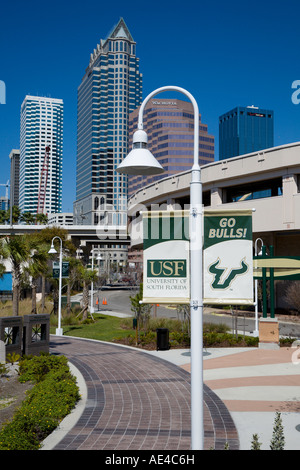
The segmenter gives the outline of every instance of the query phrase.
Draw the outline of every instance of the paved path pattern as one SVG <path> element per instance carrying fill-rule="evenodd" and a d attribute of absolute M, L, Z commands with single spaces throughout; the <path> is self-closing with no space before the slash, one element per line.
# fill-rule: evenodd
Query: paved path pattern
<path fill-rule="evenodd" d="M 66 337 L 51 337 L 50 350 L 52 354 L 63 354 L 81 372 L 87 387 L 87 399 L 85 409 L 74 426 L 53 449 L 56 450 L 189 450 L 191 446 L 190 425 L 190 373 L 182 368 L 169 362 L 135 349 L 102 342 Z M 231 416 L 223 402 L 211 389 L 204 385 L 204 449 L 223 450 L 226 442 L 232 450 L 237 450 L 239 446 L 238 434 Z"/>

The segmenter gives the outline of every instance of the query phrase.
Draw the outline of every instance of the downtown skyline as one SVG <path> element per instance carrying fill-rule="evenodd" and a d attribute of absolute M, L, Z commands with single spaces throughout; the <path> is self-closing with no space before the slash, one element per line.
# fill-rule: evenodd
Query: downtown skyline
<path fill-rule="evenodd" d="M 218 117 L 236 106 L 256 106 L 274 110 L 274 146 L 300 141 L 300 105 L 292 103 L 293 82 L 300 79 L 300 73 L 297 57 L 297 20 L 300 7 L 295 1 L 287 1 L 284 8 L 278 4 L 272 5 L 268 2 L 247 2 L 242 5 L 235 1 L 208 5 L 201 2 L 188 0 L 183 11 L 181 3 L 165 1 L 162 6 L 155 0 L 151 9 L 141 16 L 138 2 L 128 2 L 125 7 L 117 0 L 113 9 L 103 9 L 95 1 L 86 1 L 84 11 L 81 3 L 75 1 L 71 11 L 67 2 L 53 2 L 53 8 L 46 15 L 35 0 L 25 4 L 19 1 L 2 7 L 2 14 L 6 19 L 0 33 L 2 62 L 0 69 L 0 79 L 6 84 L 6 104 L 0 105 L 0 154 L 4 184 L 9 177 L 9 152 L 20 145 L 20 108 L 26 94 L 62 99 L 64 103 L 63 198 L 62 211 L 72 212 L 76 186 L 76 123 L 77 89 L 90 55 L 100 38 L 105 38 L 114 25 L 123 17 L 137 44 L 137 54 L 140 59 L 140 70 L 143 75 L 143 97 L 160 86 L 171 85 L 181 86 L 191 92 L 197 101 L 202 118 L 215 138 L 215 156 L 218 160 Z M 45 25 L 49 25 L 55 20 L 57 24 L 55 37 Z"/>

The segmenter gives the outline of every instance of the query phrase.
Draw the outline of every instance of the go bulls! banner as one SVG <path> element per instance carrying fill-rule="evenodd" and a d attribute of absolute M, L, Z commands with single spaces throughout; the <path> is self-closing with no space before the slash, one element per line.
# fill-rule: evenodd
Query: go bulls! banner
<path fill-rule="evenodd" d="M 235 210 L 231 211 L 205 211 L 204 216 L 204 250 L 203 255 L 204 273 L 204 303 L 209 304 L 226 304 L 230 305 L 253 304 L 253 258 L 252 227 L 252 210 Z"/>
<path fill-rule="evenodd" d="M 205 304 L 223 304 L 230 305 L 253 304 L 253 273 L 252 210 L 218 211 L 208 211 L 204 210 L 203 282 L 203 287 L 200 283 L 201 276 L 199 272 L 199 289 L 203 289 L 203 300 Z M 144 237 L 143 268 L 143 303 L 152 303 L 181 304 L 190 303 L 190 257 L 189 234 L 189 211 L 152 211 L 143 213 L 143 233 Z"/>
<path fill-rule="evenodd" d="M 189 223 L 189 213 L 182 211 L 153 211 L 146 213 L 143 212 L 143 227 L 144 245 L 143 260 L 144 264 L 143 275 L 143 303 L 155 303 L 180 304 L 189 303 L 190 292 L 189 273 L 189 241 L 188 237 Z"/>

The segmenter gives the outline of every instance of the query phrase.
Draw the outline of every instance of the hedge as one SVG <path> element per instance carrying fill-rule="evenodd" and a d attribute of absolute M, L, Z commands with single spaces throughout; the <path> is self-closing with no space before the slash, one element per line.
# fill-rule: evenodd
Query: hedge
<path fill-rule="evenodd" d="M 59 424 L 64 417 L 69 414 L 72 409 L 80 398 L 79 391 L 75 378 L 71 373 L 67 364 L 67 359 L 63 356 L 57 356 L 43 355 L 25 359 L 20 362 L 20 382 L 31 381 L 36 385 L 28 392 L 26 397 L 16 412 L 12 420 L 4 425 L 0 432 L 0 450 L 36 450 L 40 448 L 42 442 Z"/>

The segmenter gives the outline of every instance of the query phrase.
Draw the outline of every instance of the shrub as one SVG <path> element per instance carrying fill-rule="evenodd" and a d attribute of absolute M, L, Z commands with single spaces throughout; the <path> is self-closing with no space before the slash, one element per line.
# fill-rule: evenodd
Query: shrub
<path fill-rule="evenodd" d="M 44 439 L 57 427 L 59 423 L 71 410 L 80 398 L 76 380 L 72 375 L 67 365 L 67 359 L 63 356 L 51 356 L 44 355 L 25 359 L 21 361 L 20 370 L 21 376 L 19 381 L 24 381 L 31 380 L 37 384 L 27 393 L 27 396 L 15 414 L 13 419 L 2 428 L 0 432 L 0 450 L 34 450 L 40 448 L 40 441 Z"/>
<path fill-rule="evenodd" d="M 204 333 L 203 337 L 203 341 L 204 347 L 242 347 L 246 346 L 248 347 L 252 346 L 253 347 L 257 346 L 259 340 L 258 337 L 254 337 L 238 335 L 237 337 L 231 334 L 227 333 L 220 333 L 212 332 L 210 333 Z"/>
<path fill-rule="evenodd" d="M 298 315 L 300 312 L 300 296 L 299 281 L 295 281 L 290 283 L 289 284 L 284 295 L 284 299 L 290 308 L 295 310 Z"/>
<path fill-rule="evenodd" d="M 25 357 L 20 361 L 19 370 L 20 377 L 19 379 L 21 383 L 31 381 L 35 383 L 39 382 L 43 380 L 50 370 L 58 370 L 63 368 L 66 371 L 68 371 L 67 358 L 63 356 L 53 356 L 49 354 L 42 354 L 39 356 Z"/>
<path fill-rule="evenodd" d="M 16 362 L 18 362 L 21 356 L 15 352 L 11 353 L 8 353 L 6 356 L 6 362 L 13 364 Z"/>
<path fill-rule="evenodd" d="M 214 332 L 219 333 L 226 333 L 230 331 L 230 327 L 225 324 L 222 323 L 218 324 L 208 322 L 203 324 L 203 332 L 206 333 Z"/>
<path fill-rule="evenodd" d="M 260 450 L 261 446 L 261 443 L 259 442 L 259 438 L 258 434 L 253 434 L 251 444 L 251 450 Z"/>
<path fill-rule="evenodd" d="M 274 423 L 273 430 L 272 438 L 270 444 L 270 449 L 273 450 L 284 450 L 285 440 L 282 422 L 281 414 L 280 412 L 276 412 Z"/>

